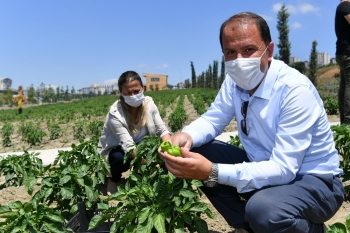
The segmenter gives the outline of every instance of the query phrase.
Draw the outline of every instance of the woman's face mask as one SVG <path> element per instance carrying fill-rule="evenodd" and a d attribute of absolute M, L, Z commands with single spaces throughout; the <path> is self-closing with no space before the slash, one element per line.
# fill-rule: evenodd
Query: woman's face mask
<path fill-rule="evenodd" d="M 143 90 L 141 93 L 134 95 L 130 96 L 126 95 L 122 95 L 125 101 L 125 103 L 132 107 L 139 107 L 142 103 L 144 99 L 144 97 Z"/>
<path fill-rule="evenodd" d="M 251 90 L 255 88 L 257 86 L 264 76 L 266 71 L 262 72 L 260 71 L 261 58 L 264 54 L 266 51 L 268 47 L 267 46 L 265 50 L 263 53 L 260 57 L 246 58 L 237 58 L 234 60 L 232 60 L 225 62 L 225 66 L 226 70 L 231 78 L 237 85 L 243 89 L 247 90 Z"/>

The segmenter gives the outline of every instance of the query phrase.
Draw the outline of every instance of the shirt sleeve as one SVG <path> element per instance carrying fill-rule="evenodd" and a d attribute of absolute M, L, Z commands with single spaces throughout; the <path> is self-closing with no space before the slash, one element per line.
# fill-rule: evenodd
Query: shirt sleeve
<path fill-rule="evenodd" d="M 108 126 L 113 135 L 110 135 L 108 136 L 115 137 L 117 141 L 119 141 L 122 148 L 125 153 L 133 149 L 134 149 L 134 141 L 131 136 L 128 130 L 125 125 L 121 122 L 121 120 L 117 118 L 114 114 L 109 113 Z"/>

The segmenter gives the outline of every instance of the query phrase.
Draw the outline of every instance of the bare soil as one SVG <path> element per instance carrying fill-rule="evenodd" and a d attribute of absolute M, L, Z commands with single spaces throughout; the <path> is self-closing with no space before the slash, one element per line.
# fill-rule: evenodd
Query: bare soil
<path fill-rule="evenodd" d="M 13 142 L 13 146 L 4 148 L 5 147 L 0 146 L 0 153 L 28 150 L 38 150 L 68 147 L 73 143 L 78 144 L 78 140 L 73 138 L 73 134 L 71 130 L 72 126 L 68 125 L 65 128 L 64 137 L 54 140 L 45 139 L 39 146 L 28 146 L 28 144 L 24 143 L 20 140 L 20 135 L 16 135 L 12 138 Z M 216 211 L 206 197 L 202 196 L 202 201 L 208 203 L 211 209 L 216 216 L 215 220 L 203 216 L 208 225 L 210 233 L 229 233 L 235 232 L 233 228 L 229 226 L 222 216 Z M 17 200 L 24 202 L 28 201 L 32 198 L 27 193 L 24 187 L 11 187 L 0 190 L 0 205 L 4 205 Z M 350 202 L 346 200 L 333 218 L 326 222 L 327 227 L 337 222 L 345 223 L 346 218 L 350 213 Z M 191 122 L 199 117 L 192 105 L 188 100 L 188 98 L 185 98 L 185 108 L 188 118 L 185 125 Z M 232 132 L 237 130 L 237 126 L 234 118 L 224 130 L 226 132 Z M 164 119 L 165 123 L 168 123 L 168 116 L 176 106 L 170 105 L 166 110 L 167 113 Z M 339 122 L 339 116 L 335 115 L 328 116 L 330 122 Z M 40 190 L 40 183 L 35 187 L 35 191 Z M 0 184 L 4 183 L 4 177 L 0 177 Z M 42 127 L 46 129 L 46 124 L 42 122 Z M 99 120 L 104 121 L 104 117 Z"/>

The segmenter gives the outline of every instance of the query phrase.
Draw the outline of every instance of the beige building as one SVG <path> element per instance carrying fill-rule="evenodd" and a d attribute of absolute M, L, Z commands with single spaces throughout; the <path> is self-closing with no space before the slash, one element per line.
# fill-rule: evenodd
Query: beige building
<path fill-rule="evenodd" d="M 142 73 L 142 75 L 146 78 L 146 82 L 144 84 L 144 91 L 156 91 L 163 90 L 167 89 L 167 81 L 168 75 L 156 74 Z"/>

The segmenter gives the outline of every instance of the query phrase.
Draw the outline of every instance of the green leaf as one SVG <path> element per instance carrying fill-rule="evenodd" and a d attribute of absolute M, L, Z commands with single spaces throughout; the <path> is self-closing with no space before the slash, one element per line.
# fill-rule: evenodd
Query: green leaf
<path fill-rule="evenodd" d="M 187 189 L 181 189 L 179 193 L 179 194 L 183 196 L 183 197 L 192 198 L 196 197 L 197 195 L 194 191 Z"/>
<path fill-rule="evenodd" d="M 61 188 L 60 192 L 62 196 L 63 199 L 71 199 L 73 197 L 73 193 L 72 189 L 68 188 L 63 188 L 65 187 Z"/>
<path fill-rule="evenodd" d="M 11 209 L 7 206 L 0 206 L 0 214 L 8 212 L 11 212 Z"/>
<path fill-rule="evenodd" d="M 346 223 L 345 223 L 348 230 L 350 231 L 350 214 L 349 214 L 346 219 Z"/>
<path fill-rule="evenodd" d="M 188 210 L 195 212 L 201 212 L 205 211 L 208 207 L 209 206 L 205 203 L 197 202 L 192 204 L 190 209 Z"/>
<path fill-rule="evenodd" d="M 95 199 L 94 194 L 91 188 L 91 187 L 85 185 L 85 192 L 87 197 L 89 201 L 93 202 Z"/>
<path fill-rule="evenodd" d="M 18 212 L 7 212 L 0 214 L 1 219 L 2 218 L 13 219 L 17 219 L 19 215 Z"/>
<path fill-rule="evenodd" d="M 328 228 L 327 232 L 334 233 L 347 233 L 347 231 L 345 225 L 341 223 L 337 222 L 338 223 L 333 224 L 330 226 Z"/>
<path fill-rule="evenodd" d="M 138 221 L 140 223 L 142 223 L 147 220 L 147 219 L 149 215 L 150 210 L 151 208 L 149 207 L 145 207 L 147 208 L 142 209 L 139 214 Z"/>
<path fill-rule="evenodd" d="M 24 180 L 24 185 L 29 195 L 32 195 L 34 188 L 35 184 L 36 186 L 37 181 L 36 177 L 32 176 L 28 176 L 30 177 L 26 177 Z"/>
<path fill-rule="evenodd" d="M 103 223 L 110 218 L 111 214 L 106 214 L 102 215 L 95 215 L 91 220 L 89 224 L 89 226 L 88 230 L 91 230 L 95 228 L 102 223 Z"/>
<path fill-rule="evenodd" d="M 163 215 L 161 214 L 157 214 L 159 215 L 155 215 L 152 220 L 153 222 L 154 227 L 155 227 L 158 232 L 159 233 L 163 233 L 163 232 L 165 233 L 166 232 L 165 225 L 165 219 Z"/>
<path fill-rule="evenodd" d="M 44 222 L 43 225 L 48 229 L 50 233 L 62 233 L 62 229 L 58 228 L 56 224 Z"/>
<path fill-rule="evenodd" d="M 47 217 L 49 219 L 54 222 L 58 222 L 62 223 L 64 222 L 64 218 L 61 216 L 57 214 L 55 214 L 49 213 L 44 216 Z"/>
<path fill-rule="evenodd" d="M 98 209 L 101 210 L 108 210 L 109 209 L 109 205 L 104 203 L 98 203 L 97 206 Z"/>
<path fill-rule="evenodd" d="M 16 202 L 11 202 L 8 204 L 9 208 L 13 209 L 11 210 L 17 209 L 15 210 L 21 209 L 23 205 L 22 204 L 20 201 L 14 201 Z"/>
<path fill-rule="evenodd" d="M 66 175 L 60 179 L 59 184 L 62 185 L 66 183 L 71 180 L 71 176 L 70 175 Z"/>
<path fill-rule="evenodd" d="M 198 217 L 194 219 L 195 227 L 197 231 L 197 232 L 206 233 L 208 232 L 208 227 L 206 222 L 202 219 Z"/>

